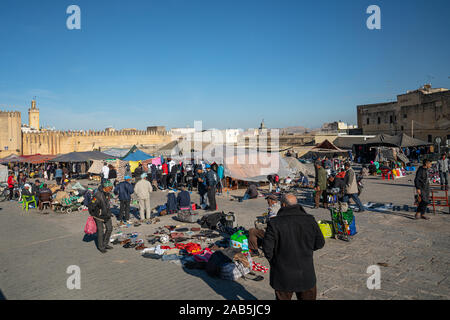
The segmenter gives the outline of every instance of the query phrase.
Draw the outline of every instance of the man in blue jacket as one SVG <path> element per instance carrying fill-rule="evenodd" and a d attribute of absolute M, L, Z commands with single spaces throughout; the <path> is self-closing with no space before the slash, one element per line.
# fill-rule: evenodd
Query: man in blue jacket
<path fill-rule="evenodd" d="M 134 186 L 130 183 L 131 179 L 130 175 L 124 177 L 125 180 L 121 182 L 116 186 L 113 193 L 119 196 L 120 206 L 120 210 L 118 219 L 122 225 L 126 222 L 127 224 L 130 217 L 130 208 L 131 196 L 134 192 Z M 125 217 L 125 221 L 123 220 Z"/>

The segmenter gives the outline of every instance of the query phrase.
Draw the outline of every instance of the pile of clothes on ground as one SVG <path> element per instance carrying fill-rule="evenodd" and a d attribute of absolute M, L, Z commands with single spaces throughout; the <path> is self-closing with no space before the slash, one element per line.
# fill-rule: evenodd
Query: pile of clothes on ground
<path fill-rule="evenodd" d="M 87 201 L 85 200 L 86 196 L 90 199 L 92 196 L 93 190 L 87 188 L 83 186 L 78 182 L 74 182 L 71 184 L 67 184 L 63 190 L 60 189 L 60 186 L 56 185 L 51 185 L 48 187 L 52 192 L 52 201 L 51 206 L 55 212 L 65 212 L 69 213 L 75 211 L 87 211 Z"/>
<path fill-rule="evenodd" d="M 204 217 L 201 227 L 189 227 L 169 225 L 157 228 L 153 234 L 146 236 L 146 241 L 136 233 L 124 233 L 118 230 L 110 239 L 113 245 L 120 245 L 125 248 L 133 248 L 141 253 L 144 258 L 154 259 L 171 262 L 189 269 L 203 269 L 211 276 L 233 281 L 242 278 L 258 281 L 263 280 L 263 276 L 258 276 L 255 272 L 268 273 L 268 268 L 252 260 L 248 247 L 248 241 L 245 228 L 226 226 L 226 214 L 217 212 Z"/>

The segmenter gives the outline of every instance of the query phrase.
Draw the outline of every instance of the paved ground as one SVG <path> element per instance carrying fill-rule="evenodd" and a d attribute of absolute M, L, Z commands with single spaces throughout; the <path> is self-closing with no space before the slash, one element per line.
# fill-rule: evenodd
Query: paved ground
<path fill-rule="evenodd" d="M 34 210 L 24 213 L 16 202 L 0 202 L 0 294 L 7 299 L 252 299 L 274 299 L 273 291 L 270 287 L 267 274 L 262 282 L 244 281 L 233 282 L 210 278 L 204 271 L 192 271 L 170 262 L 143 258 L 136 250 L 117 246 L 106 254 L 98 253 L 93 241 L 86 242 L 83 231 L 88 213 L 57 214 L 53 213 L 45 215 Z M 358 233 L 349 243 L 333 239 L 327 239 L 325 247 L 315 253 L 315 263 L 318 281 L 318 299 L 450 299 L 449 265 L 450 261 L 450 215 L 441 213 L 430 214 L 431 220 L 413 221 L 414 212 L 386 212 L 382 213 L 367 211 L 356 215 Z M 396 205 L 412 204 L 412 176 L 392 181 L 371 178 L 365 179 L 365 188 L 361 197 L 363 202 L 392 202 Z M 266 203 L 263 198 L 243 202 L 231 201 L 234 195 L 243 195 L 244 189 L 218 198 L 219 209 L 226 211 L 234 211 L 238 217 L 238 223 L 248 228 L 252 226 L 256 216 L 265 211 Z M 367 290 L 367 267 L 379 263 L 385 263 L 381 268 L 381 290 Z M 66 286 L 68 275 L 65 270 L 71 265 L 78 265 L 81 270 L 81 290 L 69 290 Z M 171 216 L 164 216 L 157 225 L 145 225 L 125 230 L 140 232 L 143 238 L 156 227 L 175 223 Z M 310 203 L 303 200 L 307 195 L 306 191 L 298 194 L 307 211 L 319 219 L 329 219 L 329 213 L 323 209 L 312 209 Z M 152 199 L 152 206 L 163 203 L 167 193 L 156 192 Z M 268 266 L 267 262 L 262 258 L 257 260 Z M 198 196 L 193 194 L 192 199 L 198 202 Z"/>

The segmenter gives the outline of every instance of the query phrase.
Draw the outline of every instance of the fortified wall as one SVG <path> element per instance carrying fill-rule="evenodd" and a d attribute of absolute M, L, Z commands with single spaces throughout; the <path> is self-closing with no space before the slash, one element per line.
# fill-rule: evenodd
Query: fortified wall
<path fill-rule="evenodd" d="M 36 133 L 22 133 L 22 155 L 43 154 L 63 154 L 71 152 L 78 152 L 89 151 L 114 147 L 117 148 L 126 148 L 134 145 L 141 146 L 152 146 L 168 144 L 171 140 L 171 136 L 168 132 L 139 130 L 134 131 L 124 130 L 110 131 L 112 130 L 98 131 L 88 130 L 90 131 L 44 131 Z"/>
<path fill-rule="evenodd" d="M 12 154 L 21 154 L 22 150 L 22 144 L 21 121 L 21 113 L 18 111 L 0 111 L 0 158 L 8 156 Z"/>

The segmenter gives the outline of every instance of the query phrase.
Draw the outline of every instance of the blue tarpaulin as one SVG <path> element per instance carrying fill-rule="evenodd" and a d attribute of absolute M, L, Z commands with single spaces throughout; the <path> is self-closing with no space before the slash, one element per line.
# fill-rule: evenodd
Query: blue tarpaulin
<path fill-rule="evenodd" d="M 121 160 L 125 161 L 141 161 L 149 159 L 153 157 L 140 150 L 137 150 L 132 153 L 129 153 L 126 157 Z"/>

